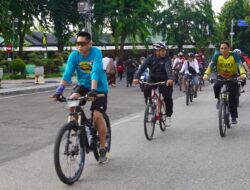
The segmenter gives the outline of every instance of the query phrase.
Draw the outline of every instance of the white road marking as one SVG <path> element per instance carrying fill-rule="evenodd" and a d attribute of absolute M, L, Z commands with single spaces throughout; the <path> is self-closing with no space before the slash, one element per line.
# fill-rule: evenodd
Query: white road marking
<path fill-rule="evenodd" d="M 121 124 L 135 119 L 140 117 L 140 115 L 135 115 L 135 116 L 121 120 L 113 124 L 110 125 L 113 127 Z"/>
<path fill-rule="evenodd" d="M 22 94 L 18 95 L 9 96 L 0 98 L 0 100 L 3 99 L 7 99 L 12 98 L 25 96 L 29 95 L 33 95 L 38 94 L 50 92 L 55 92 L 55 90 L 48 90 L 50 91 L 45 91 L 33 93 Z"/>

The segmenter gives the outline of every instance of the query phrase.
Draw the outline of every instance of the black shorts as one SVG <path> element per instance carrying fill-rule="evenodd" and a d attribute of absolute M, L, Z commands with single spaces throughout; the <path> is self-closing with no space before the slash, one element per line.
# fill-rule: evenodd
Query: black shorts
<path fill-rule="evenodd" d="M 92 104 L 90 109 L 93 111 L 94 110 L 100 111 L 101 113 L 105 113 L 107 109 L 107 95 L 106 93 L 104 97 L 100 97 L 96 98 L 96 100 L 92 102 Z M 75 87 L 74 88 L 72 93 L 77 93 L 81 95 L 81 96 L 85 96 L 90 90 L 84 87 L 85 86 L 78 85 Z M 98 92 L 96 92 L 99 94 L 102 94 Z"/>

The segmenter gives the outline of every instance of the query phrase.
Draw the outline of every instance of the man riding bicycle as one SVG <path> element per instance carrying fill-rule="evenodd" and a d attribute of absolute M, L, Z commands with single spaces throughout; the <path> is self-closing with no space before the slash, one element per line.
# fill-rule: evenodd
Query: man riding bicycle
<path fill-rule="evenodd" d="M 154 54 L 147 58 L 138 71 L 133 82 L 136 84 L 140 83 L 139 82 L 139 78 L 148 67 L 149 69 L 149 77 L 148 82 L 151 83 L 161 82 L 166 81 L 166 84 L 159 87 L 159 90 L 162 94 L 164 98 L 164 101 L 166 105 L 166 114 L 167 116 L 166 123 L 169 127 L 171 124 L 171 116 L 173 112 L 173 102 L 172 98 L 173 88 L 173 79 L 172 68 L 171 59 L 167 54 L 166 44 L 163 42 L 159 42 L 152 45 L 155 51 L 154 50 Z M 151 94 L 151 87 L 147 86 L 147 87 L 148 88 L 144 89 L 144 93 L 146 104 L 148 98 Z"/>
<path fill-rule="evenodd" d="M 54 99 L 59 101 L 67 84 L 71 83 L 72 76 L 76 71 L 77 85 L 74 89 L 70 97 L 71 98 L 75 98 L 87 95 L 93 101 L 91 107 L 92 112 L 93 110 L 93 121 L 97 127 L 98 132 L 100 137 L 100 152 L 99 163 L 103 162 L 107 160 L 105 144 L 106 144 L 106 129 L 105 124 L 102 113 L 106 112 L 107 106 L 107 101 L 108 85 L 106 75 L 103 69 L 102 60 L 102 54 L 101 50 L 96 47 L 92 46 L 91 35 L 87 32 L 78 32 L 76 40 L 76 45 L 77 49 L 70 54 L 67 62 L 66 69 L 64 73 L 60 84 L 56 90 L 55 94 L 53 95 Z M 105 96 L 96 98 L 99 93 Z M 69 111 L 73 112 L 74 108 Z"/>
<path fill-rule="evenodd" d="M 220 45 L 220 52 L 216 53 L 213 57 L 203 77 L 204 80 L 208 80 L 208 75 L 210 75 L 214 69 L 217 71 L 217 77 L 221 79 L 230 79 L 234 78 L 238 76 L 238 69 L 240 73 L 239 80 L 244 80 L 246 76 L 246 73 L 244 68 L 241 62 L 239 57 L 236 53 L 230 52 L 230 46 L 228 42 L 222 42 Z M 229 86 L 229 102 L 230 112 L 232 120 L 232 124 L 237 124 L 238 113 L 237 111 L 238 85 L 237 81 L 230 81 Z M 223 85 L 223 82 L 218 80 L 214 85 L 214 90 L 215 98 L 218 99 L 217 105 L 216 106 L 218 110 L 219 104 L 219 98 L 221 89 Z"/>
<path fill-rule="evenodd" d="M 195 57 L 194 53 L 190 52 L 189 54 L 188 52 L 188 58 L 184 63 L 180 71 L 180 73 L 185 73 L 183 82 L 185 89 L 185 91 L 187 91 L 187 87 L 186 82 L 189 77 L 191 77 L 194 85 L 194 98 L 198 97 L 197 96 L 197 93 L 199 85 L 199 80 L 198 76 L 199 72 L 199 66 L 197 60 L 193 57 Z"/>

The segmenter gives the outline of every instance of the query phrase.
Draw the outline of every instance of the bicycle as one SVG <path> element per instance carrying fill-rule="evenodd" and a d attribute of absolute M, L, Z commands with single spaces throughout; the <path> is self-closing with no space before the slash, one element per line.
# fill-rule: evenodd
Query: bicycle
<path fill-rule="evenodd" d="M 80 177 L 84 168 L 85 160 L 85 151 L 88 155 L 88 153 L 93 152 L 94 156 L 97 161 L 99 160 L 100 143 L 98 133 L 95 125 L 93 122 L 93 112 L 91 113 L 91 117 L 87 118 L 84 111 L 81 106 L 83 101 L 87 101 L 88 97 L 82 97 L 71 99 L 62 98 L 60 102 L 66 102 L 69 108 L 75 107 L 74 112 L 68 114 L 68 122 L 62 126 L 58 132 L 55 140 L 54 153 L 54 163 L 56 172 L 60 180 L 64 183 L 70 185 L 77 181 Z M 106 114 L 102 114 L 105 121 L 107 133 L 106 134 L 106 148 L 108 154 L 110 152 L 111 144 L 111 131 L 109 118 Z M 98 94 L 97 98 L 104 95 Z M 62 162 L 65 161 L 65 163 Z"/>
<path fill-rule="evenodd" d="M 154 134 L 156 122 L 157 122 L 158 120 L 161 131 L 165 131 L 167 126 L 166 121 L 167 116 L 166 113 L 166 106 L 163 98 L 161 93 L 156 90 L 159 85 L 166 85 L 166 82 L 162 82 L 152 83 L 144 82 L 144 85 L 147 85 L 152 87 L 150 99 L 147 104 L 144 115 L 144 131 L 146 139 L 150 141 L 151 140 L 152 140 Z"/>
<path fill-rule="evenodd" d="M 219 110 L 218 114 L 219 124 L 219 129 L 220 135 L 221 137 L 225 137 L 226 131 L 226 129 L 231 127 L 229 116 L 230 116 L 229 96 L 229 89 L 228 84 L 233 81 L 237 81 L 237 78 L 227 79 L 222 79 L 216 78 L 218 79 L 213 79 L 215 80 L 223 82 L 223 85 L 220 93 L 219 102 Z"/>
<path fill-rule="evenodd" d="M 187 107 L 189 105 L 189 101 L 192 102 L 194 97 L 194 89 L 193 89 L 194 87 L 192 77 L 193 76 L 187 75 L 186 84 L 186 103 Z"/>
<path fill-rule="evenodd" d="M 178 80 L 179 90 L 182 91 L 182 87 L 183 83 L 182 85 L 183 81 L 183 73 L 178 73 Z"/>

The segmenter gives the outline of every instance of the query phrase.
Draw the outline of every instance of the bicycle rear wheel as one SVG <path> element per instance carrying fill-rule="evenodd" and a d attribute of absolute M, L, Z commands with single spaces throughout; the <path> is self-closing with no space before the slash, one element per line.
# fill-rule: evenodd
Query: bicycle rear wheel
<path fill-rule="evenodd" d="M 226 114 L 227 105 L 222 101 L 221 100 L 219 107 L 219 116 L 218 114 L 219 122 L 219 128 L 220 136 L 223 137 L 224 137 L 226 133 L 226 129 L 229 122 L 227 120 L 227 112 Z"/>
<path fill-rule="evenodd" d="M 110 122 L 109 118 L 107 114 L 103 113 L 103 117 L 105 121 L 106 129 L 106 149 L 108 155 L 110 153 L 111 145 L 111 129 Z M 96 133 L 94 137 L 94 147 L 95 147 L 93 152 L 94 154 L 94 158 L 95 156 L 96 161 L 99 161 L 100 142 L 98 133 L 96 130 Z"/>
<path fill-rule="evenodd" d="M 160 113 L 160 127 L 161 131 L 165 131 L 167 126 L 166 123 L 166 117 L 167 119 L 166 110 L 166 106 L 164 101 L 162 98 L 161 102 Z"/>
<path fill-rule="evenodd" d="M 145 110 L 144 119 L 144 130 L 145 136 L 147 139 L 148 140 L 152 140 L 154 133 L 156 120 L 155 115 L 156 106 L 153 102 L 152 104 L 148 104 Z"/>
<path fill-rule="evenodd" d="M 187 83 L 186 86 L 187 84 L 186 89 L 186 105 L 189 105 L 189 99 L 190 89 L 190 85 L 188 81 Z"/>
<path fill-rule="evenodd" d="M 80 132 L 78 125 L 75 121 L 66 124 L 60 129 L 58 133 L 55 141 L 54 152 L 54 163 L 56 171 L 57 174 L 60 180 L 64 183 L 70 185 L 72 184 L 79 179 L 82 173 L 84 167 L 85 159 L 85 147 L 83 141 L 82 135 Z"/>
<path fill-rule="evenodd" d="M 193 85 L 189 85 L 189 93 L 190 91 L 189 96 L 190 102 L 194 102 L 193 101 L 194 94 Z"/>

